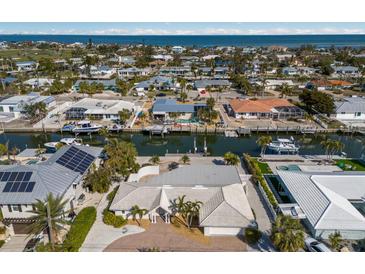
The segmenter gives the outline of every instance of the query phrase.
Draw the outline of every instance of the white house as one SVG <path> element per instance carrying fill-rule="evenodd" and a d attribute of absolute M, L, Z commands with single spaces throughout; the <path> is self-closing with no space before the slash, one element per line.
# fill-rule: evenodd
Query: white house
<path fill-rule="evenodd" d="M 40 93 L 31 93 L 27 95 L 16 96 L 10 97 L 5 99 L 0 102 L 0 113 L 10 113 L 16 118 L 20 117 L 23 111 L 23 107 L 26 105 L 33 104 L 40 102 L 46 103 L 45 104 L 48 109 L 56 105 L 55 97 L 51 96 L 42 96 L 38 94 Z"/>
<path fill-rule="evenodd" d="M 55 79 L 41 78 L 31 78 L 31 79 L 24 81 L 23 84 L 26 85 L 30 86 L 34 89 L 35 88 L 39 88 L 49 86 L 51 86 L 54 80 Z"/>
<path fill-rule="evenodd" d="M 173 46 L 171 50 L 173 51 L 171 52 L 178 53 L 179 53 L 179 54 L 185 51 L 186 49 L 184 47 L 180 46 Z"/>
<path fill-rule="evenodd" d="M 38 63 L 37 63 L 33 61 L 25 61 L 21 62 L 18 62 L 15 64 L 17 68 L 17 69 L 19 72 L 22 71 L 24 72 L 31 71 L 35 70 L 38 66 Z"/>
<path fill-rule="evenodd" d="M 147 210 L 148 212 L 142 217 L 151 221 L 152 225 L 159 219 L 163 220 L 166 224 L 170 224 L 170 219 L 177 211 L 174 201 L 179 197 L 185 195 L 185 201 L 198 201 L 202 202 L 197 219 L 199 227 L 202 227 L 206 236 L 223 235 L 242 235 L 247 227 L 255 226 L 254 216 L 246 196 L 246 178 L 239 174 L 237 168 L 233 166 L 213 165 L 191 165 L 181 167 L 169 172 L 159 174 L 158 168 L 149 166 L 141 169 L 138 175 L 134 175 L 125 183 L 121 184 L 109 209 L 124 218 L 131 218 L 131 208 L 135 205 Z M 148 176 L 144 182 L 140 181 L 141 175 Z"/>
<path fill-rule="evenodd" d="M 71 105 L 65 112 L 67 120 L 80 119 L 82 120 L 87 119 L 103 120 L 110 121 L 119 119 L 119 111 L 127 110 L 133 113 L 140 111 L 140 107 L 137 106 L 133 103 L 128 101 L 118 100 L 106 100 L 90 98 L 84 98 L 79 101 Z"/>
<path fill-rule="evenodd" d="M 301 212 L 301 217 L 313 236 L 317 238 L 328 239 L 329 235 L 337 231 L 341 233 L 343 239 L 359 240 L 365 238 L 365 203 L 364 199 L 365 187 L 365 172 L 308 172 L 278 171 L 279 179 L 287 195 L 299 210 L 296 212 Z"/>
<path fill-rule="evenodd" d="M 151 72 L 151 68 L 138 68 L 133 67 L 129 68 L 122 68 L 117 70 L 118 76 L 120 78 L 131 78 L 141 76 L 146 76 L 150 74 Z"/>
<path fill-rule="evenodd" d="M 335 112 L 332 116 L 338 120 L 345 121 L 365 121 L 365 98 L 359 97 L 348 97 L 340 101 L 335 102 L 335 108 L 336 106 Z"/>
<path fill-rule="evenodd" d="M 4 218 L 3 222 L 8 228 L 12 234 L 27 234 L 29 225 L 34 222 L 29 218 L 34 215 L 28 211 L 32 210 L 32 205 L 37 199 L 44 200 L 49 193 L 56 195 L 64 195 L 64 199 L 68 201 L 65 207 L 65 216 L 66 212 L 77 207 L 77 198 L 83 193 L 82 184 L 82 180 L 85 175 L 93 163 L 99 164 L 100 160 L 98 158 L 103 148 L 84 146 L 65 146 L 60 149 L 46 161 L 39 164 L 29 165 L 7 165 L 0 166 L 0 209 Z"/>

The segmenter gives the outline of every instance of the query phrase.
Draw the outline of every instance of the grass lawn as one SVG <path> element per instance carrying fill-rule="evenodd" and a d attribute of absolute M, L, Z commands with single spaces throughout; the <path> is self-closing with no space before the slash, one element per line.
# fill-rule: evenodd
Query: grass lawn
<path fill-rule="evenodd" d="M 336 165 L 338 166 L 345 171 L 365 171 L 365 167 L 364 163 L 361 162 L 357 160 L 346 159 L 344 160 L 340 160 L 336 161 Z"/>
<path fill-rule="evenodd" d="M 253 160 L 256 162 L 262 173 L 263 174 L 272 174 L 272 171 L 267 163 L 261 162 L 256 159 Z"/>

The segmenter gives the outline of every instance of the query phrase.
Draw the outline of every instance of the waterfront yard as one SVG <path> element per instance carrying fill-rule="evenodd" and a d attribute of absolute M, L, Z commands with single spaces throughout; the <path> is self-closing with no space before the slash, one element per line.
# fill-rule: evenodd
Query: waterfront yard
<path fill-rule="evenodd" d="M 345 171 L 365 171 L 365 163 L 361 161 L 352 159 L 342 159 L 344 160 L 340 160 L 336 161 L 336 165 L 338 166 Z"/>

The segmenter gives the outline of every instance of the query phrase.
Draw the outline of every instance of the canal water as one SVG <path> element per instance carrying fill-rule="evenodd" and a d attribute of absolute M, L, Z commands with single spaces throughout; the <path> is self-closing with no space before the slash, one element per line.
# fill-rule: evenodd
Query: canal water
<path fill-rule="evenodd" d="M 196 144 L 199 152 L 202 152 L 204 148 L 204 141 L 206 141 L 208 152 L 213 156 L 220 156 L 229 151 L 237 154 L 248 153 L 254 156 L 258 156 L 260 152 L 260 147 L 255 143 L 259 136 L 255 134 L 248 136 L 236 138 L 228 138 L 223 135 L 207 135 L 173 134 L 163 137 L 151 137 L 147 135 L 139 134 L 130 134 L 125 133 L 112 136 L 126 141 L 134 143 L 140 156 L 159 155 L 164 155 L 167 153 L 185 153 L 192 152 L 194 147 L 194 139 L 196 140 Z M 288 138 L 293 136 L 300 147 L 299 153 L 303 155 L 324 154 L 324 150 L 319 143 L 325 138 L 340 140 L 345 146 L 343 151 L 347 153 L 348 157 L 359 158 L 365 151 L 365 136 L 354 136 L 334 134 L 324 135 L 292 135 L 281 134 L 277 135 L 271 135 L 274 141 L 277 137 Z M 62 138 L 67 137 L 74 137 L 70 135 L 55 133 L 46 134 L 42 133 L 38 134 L 20 133 L 8 133 L 0 135 L 0 142 L 3 143 L 9 142 L 10 149 L 15 146 L 20 149 L 42 147 L 45 142 L 58 141 Z M 101 146 L 105 143 L 103 137 L 97 135 L 87 136 L 82 136 L 84 143 L 97 146 Z"/>

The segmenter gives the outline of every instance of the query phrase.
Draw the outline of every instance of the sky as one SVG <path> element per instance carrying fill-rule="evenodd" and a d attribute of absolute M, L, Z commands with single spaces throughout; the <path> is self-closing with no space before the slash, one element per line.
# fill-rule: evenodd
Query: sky
<path fill-rule="evenodd" d="M 101 35 L 268 35 L 313 34 L 365 34 L 365 23 L 144 23 L 69 23 L 35 23 L 0 23 L 0 34 L 72 34 Z"/>

